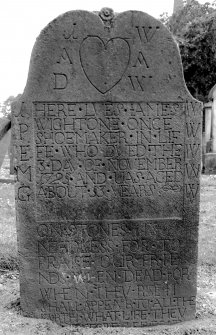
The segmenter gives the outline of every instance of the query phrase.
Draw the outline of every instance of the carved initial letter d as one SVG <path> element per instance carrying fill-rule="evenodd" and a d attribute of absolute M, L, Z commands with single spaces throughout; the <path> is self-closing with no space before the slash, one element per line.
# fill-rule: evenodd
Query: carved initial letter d
<path fill-rule="evenodd" d="M 55 78 L 54 85 L 54 89 L 64 89 L 66 88 L 68 83 L 68 79 L 66 75 L 67 74 L 59 73 L 54 73 Z"/>

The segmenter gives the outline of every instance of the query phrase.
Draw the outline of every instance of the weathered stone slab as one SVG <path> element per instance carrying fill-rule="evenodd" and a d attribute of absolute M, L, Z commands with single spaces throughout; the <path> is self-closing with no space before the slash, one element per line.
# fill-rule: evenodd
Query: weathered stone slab
<path fill-rule="evenodd" d="M 0 169 L 2 165 L 5 158 L 5 156 L 8 150 L 10 145 L 11 132 L 10 128 L 11 128 L 10 120 L 9 122 L 8 120 L 3 122 L 2 123 L 0 126 Z"/>
<path fill-rule="evenodd" d="M 160 22 L 142 12 L 130 11 L 115 16 L 107 9 L 98 14 L 81 11 L 68 12 L 52 22 L 42 31 L 33 49 L 27 85 L 18 105 L 14 106 L 14 131 L 17 165 L 16 203 L 20 261 L 21 306 L 26 315 L 51 319 L 62 325 L 69 324 L 95 326 L 142 326 L 173 323 L 191 319 L 195 313 L 197 253 L 199 198 L 201 115 L 201 104 L 191 97 L 184 83 L 180 58 L 177 46 L 170 34 Z"/>
<path fill-rule="evenodd" d="M 216 153 L 215 153 L 210 152 L 205 154 L 205 174 L 209 175 L 210 174 L 216 174 Z"/>

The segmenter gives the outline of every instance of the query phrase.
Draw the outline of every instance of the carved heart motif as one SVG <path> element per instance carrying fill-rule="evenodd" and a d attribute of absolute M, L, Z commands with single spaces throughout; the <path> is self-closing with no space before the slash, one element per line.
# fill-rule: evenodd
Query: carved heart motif
<path fill-rule="evenodd" d="M 91 36 L 84 39 L 81 45 L 80 50 L 80 54 L 81 64 L 83 68 L 85 74 L 88 79 L 93 86 L 100 92 L 104 94 L 115 86 L 120 81 L 124 74 L 128 66 L 130 58 L 130 50 L 129 45 L 127 41 L 121 38 L 113 38 L 109 40 L 105 43 L 100 37 L 95 36 Z"/>

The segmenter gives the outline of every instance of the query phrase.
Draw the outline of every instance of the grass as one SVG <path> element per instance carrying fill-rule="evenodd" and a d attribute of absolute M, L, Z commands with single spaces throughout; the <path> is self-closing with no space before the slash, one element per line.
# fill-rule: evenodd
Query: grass
<path fill-rule="evenodd" d="M 199 262 L 198 264 L 202 266 L 216 266 L 216 176 L 207 176 L 203 175 L 201 179 L 201 191 L 200 212 L 199 235 Z"/>
<path fill-rule="evenodd" d="M 6 184 L 2 183 L 4 184 L 0 184 L 0 269 L 5 270 L 18 270 L 17 246 L 17 240 L 15 220 L 15 207 L 14 184 Z"/>

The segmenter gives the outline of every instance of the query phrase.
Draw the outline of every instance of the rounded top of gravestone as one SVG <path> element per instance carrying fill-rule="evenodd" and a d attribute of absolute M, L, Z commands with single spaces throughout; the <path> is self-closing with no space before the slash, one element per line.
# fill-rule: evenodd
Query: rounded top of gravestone
<path fill-rule="evenodd" d="M 203 107 L 206 108 L 212 108 L 212 101 L 208 101 L 210 102 L 204 103 Z"/>
<path fill-rule="evenodd" d="M 208 99 L 211 100 L 216 98 L 216 83 L 211 89 L 208 95 Z"/>
<path fill-rule="evenodd" d="M 184 101 L 192 98 L 186 87 L 183 76 L 182 66 L 178 47 L 171 34 L 161 22 L 145 13 L 137 11 L 127 11 L 116 15 L 112 9 L 103 7 L 99 13 L 83 11 L 74 11 L 68 12 L 56 18 L 42 31 L 36 42 L 32 53 L 27 84 L 24 93 L 27 99 L 63 100 L 86 101 Z"/>

